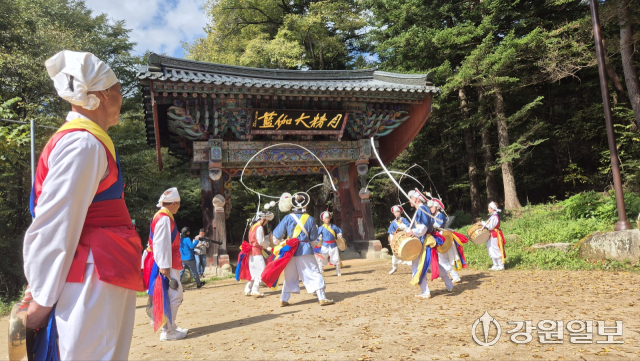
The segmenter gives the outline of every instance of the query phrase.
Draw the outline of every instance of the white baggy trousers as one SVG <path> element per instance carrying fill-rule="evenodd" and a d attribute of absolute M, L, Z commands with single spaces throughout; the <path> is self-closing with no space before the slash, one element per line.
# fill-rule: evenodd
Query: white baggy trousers
<path fill-rule="evenodd" d="M 86 263 L 83 283 L 66 283 L 56 305 L 55 314 L 56 323 L 59 337 L 58 342 L 61 360 L 128 360 L 135 318 L 136 298 L 136 291 L 109 284 L 99 280 L 93 263 Z"/>

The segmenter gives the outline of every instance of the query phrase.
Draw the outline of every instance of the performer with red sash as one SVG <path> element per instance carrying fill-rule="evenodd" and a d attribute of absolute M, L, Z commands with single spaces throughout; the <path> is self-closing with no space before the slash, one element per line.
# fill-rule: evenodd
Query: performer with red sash
<path fill-rule="evenodd" d="M 183 291 L 179 273 L 182 268 L 180 249 L 180 238 L 174 216 L 180 207 L 180 197 L 176 187 L 167 190 L 161 195 L 156 206 L 160 209 L 153 217 L 150 227 L 150 234 L 144 262 L 144 268 L 143 275 L 145 284 L 148 288 L 148 293 L 152 301 L 152 323 L 156 333 L 161 327 L 160 341 L 169 341 L 182 339 L 186 337 L 188 329 L 177 327 L 176 321 L 177 313 L 183 299 Z"/>
<path fill-rule="evenodd" d="M 466 262 L 462 248 L 462 240 L 467 238 L 459 233 L 451 231 L 453 235 L 453 245 L 444 253 L 439 254 L 439 262 L 452 279 L 452 283 L 457 283 L 461 281 L 460 277 L 457 271 L 467 267 Z M 436 218 L 435 221 L 434 227 L 439 228 L 444 228 L 448 220 L 447 216 L 444 212 L 444 205 L 441 200 L 434 198 L 426 202 L 432 215 Z"/>
<path fill-rule="evenodd" d="M 117 154 L 106 129 L 118 124 L 122 97 L 118 80 L 112 70 L 102 61 L 90 53 L 62 51 L 46 61 L 45 65 L 59 95 L 72 104 L 72 110 L 67 116 L 67 121 L 49 140 L 41 154 L 31 195 L 31 212 L 34 220 L 25 235 L 23 252 L 25 274 L 30 286 L 24 301 L 30 301 L 26 326 L 33 329 L 39 329 L 33 351 L 35 360 L 128 360 L 135 318 L 136 291 L 144 290 L 143 282 L 138 266 L 142 249 L 140 239 L 133 226 L 124 200 L 124 185 Z"/>
<path fill-rule="evenodd" d="M 236 280 L 240 282 L 240 279 L 247 280 L 244 292 L 245 296 L 252 296 L 260 299 L 264 294 L 259 292 L 259 288 L 261 281 L 261 275 L 266 266 L 265 260 L 267 255 L 263 250 L 271 245 L 270 235 L 265 236 L 264 232 L 264 228 L 274 217 L 273 213 L 269 212 L 260 212 L 255 216 L 249 231 L 248 240 L 242 243 L 241 252 L 238 258 L 238 263 L 236 269 Z"/>
<path fill-rule="evenodd" d="M 431 214 L 428 208 L 423 204 L 427 202 L 426 196 L 416 189 L 408 193 L 412 207 L 416 208 L 412 228 L 406 233 L 411 237 L 419 237 L 423 245 L 423 249 L 419 257 L 412 262 L 413 279 L 409 283 L 415 286 L 419 286 L 421 291 L 416 297 L 427 299 L 431 297 L 427 282 L 426 275 L 429 268 L 431 268 L 431 280 L 438 278 L 442 278 L 448 291 L 453 291 L 453 284 L 446 271 L 439 263 L 439 256 L 436 247 L 443 244 L 445 240 L 443 236 L 438 232 L 434 230 L 435 219 Z"/>
<path fill-rule="evenodd" d="M 300 293 L 299 279 L 303 282 L 308 293 L 316 293 L 321 306 L 333 304 L 335 302 L 325 297 L 325 283 L 318 266 L 313 249 L 317 243 L 318 230 L 312 217 L 306 213 L 306 207 L 310 201 L 309 195 L 304 192 L 299 192 L 291 196 L 288 192 L 282 195 L 279 202 L 279 207 L 282 212 L 293 210 L 291 214 L 286 215 L 273 231 L 274 243 L 279 243 L 287 236 L 287 240 L 275 248 L 274 259 L 264 270 L 261 278 L 272 288 L 282 272 L 284 273 L 284 280 L 280 306 L 290 306 L 289 300 L 292 293 Z"/>
<path fill-rule="evenodd" d="M 493 262 L 492 270 L 500 271 L 504 270 L 504 262 L 506 258 L 506 254 L 505 249 L 506 241 L 500 227 L 500 223 L 499 212 L 501 212 L 496 203 L 492 201 L 488 207 L 488 211 L 491 215 L 489 219 L 486 222 L 478 223 L 483 225 L 487 230 L 491 231 L 491 237 L 487 244 L 488 253 Z"/>
<path fill-rule="evenodd" d="M 323 223 L 318 229 L 318 236 L 319 242 L 322 242 L 321 251 L 320 253 L 321 257 L 317 257 L 318 265 L 320 269 L 320 273 L 324 272 L 323 268 L 331 262 L 335 267 L 337 276 L 341 276 L 340 270 L 341 264 L 339 253 L 336 242 L 337 237 L 342 237 L 342 232 L 340 228 L 335 225 L 330 223 L 331 215 L 327 210 L 322 213 L 321 216 Z"/>

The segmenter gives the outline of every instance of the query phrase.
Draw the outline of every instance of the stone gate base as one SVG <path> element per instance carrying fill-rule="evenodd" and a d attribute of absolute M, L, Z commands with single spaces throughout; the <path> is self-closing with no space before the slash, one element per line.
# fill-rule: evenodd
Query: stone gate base
<path fill-rule="evenodd" d="M 356 240 L 353 244 L 354 251 L 360 254 L 361 258 L 370 259 L 378 259 L 382 257 L 382 246 L 380 240 Z"/>

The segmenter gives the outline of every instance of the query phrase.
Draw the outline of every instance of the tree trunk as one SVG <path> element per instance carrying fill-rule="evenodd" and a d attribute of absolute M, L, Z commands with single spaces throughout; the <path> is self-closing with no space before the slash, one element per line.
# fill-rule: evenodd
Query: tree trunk
<path fill-rule="evenodd" d="M 618 5 L 618 17 L 620 28 L 620 48 L 624 75 L 630 103 L 634 113 L 636 125 L 640 128 L 640 82 L 637 71 L 634 65 L 634 61 L 633 56 L 634 48 L 632 23 L 629 9 L 630 5 L 629 1 L 621 0 Z"/>
<path fill-rule="evenodd" d="M 446 165 L 446 163 L 444 155 L 444 151 L 440 151 L 440 170 L 441 184 L 447 184 L 446 169 L 445 163 Z M 439 195 L 439 193 L 435 188 L 434 190 L 436 194 L 432 194 L 432 196 L 439 196 L 443 198 L 442 200 L 445 202 L 445 208 L 450 202 L 448 188 L 445 186 L 443 189 L 444 196 Z M 441 136 L 441 144 L 443 144 L 444 140 Z"/>
<path fill-rule="evenodd" d="M 621 103 L 629 103 L 624 87 L 616 71 L 614 66 L 612 65 L 607 51 L 605 39 L 602 39 L 605 61 L 605 67 L 607 74 L 608 78 L 611 82 L 615 91 L 616 95 L 614 99 L 614 104 Z"/>
<path fill-rule="evenodd" d="M 467 158 L 470 187 L 471 215 L 474 217 L 478 217 L 482 208 L 481 203 L 478 176 L 478 171 L 476 163 L 476 157 L 474 143 L 474 138 L 470 124 L 464 128 L 465 139 L 465 143 Z M 459 95 L 461 111 L 464 118 L 469 122 L 469 111 L 466 94 L 464 88 L 459 89 Z"/>
<path fill-rule="evenodd" d="M 486 114 L 483 112 L 484 106 L 482 103 L 483 97 L 482 90 L 479 93 L 479 102 L 480 104 L 479 109 L 483 118 L 487 116 L 487 119 L 482 129 L 481 133 L 482 147 L 484 162 L 484 170 L 487 194 L 488 202 L 495 201 L 497 202 L 498 198 L 497 184 L 494 172 L 490 169 L 495 165 L 491 148 L 490 133 L 489 127 L 491 123 Z"/>
<path fill-rule="evenodd" d="M 499 143 L 501 158 L 506 158 L 506 148 L 510 145 L 504 107 L 504 100 L 500 89 L 496 87 L 495 90 L 494 101 Z M 505 204 L 504 207 L 508 210 L 521 208 L 521 205 L 517 197 L 515 180 L 513 172 L 513 168 L 511 162 L 505 162 L 503 161 L 501 166 L 503 175 L 503 180 Z"/>

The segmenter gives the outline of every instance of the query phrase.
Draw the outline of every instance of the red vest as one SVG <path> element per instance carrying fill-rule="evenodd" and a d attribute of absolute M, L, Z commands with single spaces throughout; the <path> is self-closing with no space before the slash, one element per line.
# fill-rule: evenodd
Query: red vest
<path fill-rule="evenodd" d="M 161 209 L 161 210 L 157 212 L 153 219 L 151 223 L 150 229 L 149 242 L 148 242 L 151 252 L 153 252 L 153 241 L 155 230 L 156 225 L 162 217 L 169 217 L 171 226 L 171 235 L 172 243 L 171 241 L 172 261 L 172 268 L 176 270 L 182 270 L 183 268 L 181 259 L 180 248 L 180 237 L 177 228 L 177 226 L 172 216 L 169 211 L 165 209 Z"/>
<path fill-rule="evenodd" d="M 258 222 L 251 227 L 248 238 L 250 244 L 252 248 L 251 249 L 251 256 L 262 255 L 263 249 L 263 247 L 259 245 L 256 235 L 256 231 L 260 226 L 260 222 Z"/>
<path fill-rule="evenodd" d="M 118 160 L 110 139 L 102 129 L 96 129 L 97 124 L 85 119 L 77 119 L 65 124 L 49 141 L 40 156 L 31 197 L 31 204 L 32 214 L 36 217 L 35 210 L 38 199 L 42 192 L 42 186 L 49 170 L 48 163 L 49 157 L 58 142 L 64 135 L 76 131 L 86 131 L 95 136 L 105 148 L 108 164 L 109 175 L 101 181 L 91 204 L 88 209 L 81 234 L 66 281 L 80 283 L 84 281 L 85 266 L 90 250 L 92 251 L 96 273 L 101 281 L 121 287 L 138 291 L 144 291 L 142 277 L 139 270 L 140 255 L 142 251 L 141 241 L 133 226 L 124 200 L 123 183 Z"/>

